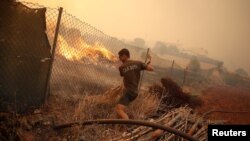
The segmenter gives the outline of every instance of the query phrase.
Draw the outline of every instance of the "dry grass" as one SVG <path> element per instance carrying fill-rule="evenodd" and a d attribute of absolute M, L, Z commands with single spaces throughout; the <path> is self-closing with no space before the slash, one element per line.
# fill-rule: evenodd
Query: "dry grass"
<path fill-rule="evenodd" d="M 75 116 L 77 120 L 97 119 L 110 118 L 117 118 L 117 116 L 114 108 L 118 100 L 122 94 L 122 89 L 121 87 L 117 87 L 108 91 L 103 94 L 95 95 L 89 95 L 83 96 L 79 102 L 78 101 L 78 105 L 75 110 Z M 159 99 L 154 95 L 149 94 L 151 93 L 143 92 L 145 93 L 140 93 L 136 100 L 134 101 L 128 106 L 127 111 L 130 117 L 134 119 L 143 119 L 147 117 L 148 115 L 153 113 L 157 111 L 157 106 L 159 103 Z M 94 111 L 99 111 L 97 112 L 92 112 Z"/>
<path fill-rule="evenodd" d="M 46 106 L 40 109 L 42 113 L 38 114 L 32 114 L 20 117 L 18 122 L 19 122 L 21 126 L 16 128 L 19 128 L 20 136 L 23 140 L 27 140 L 32 137 L 35 140 L 82 140 L 86 141 L 107 140 L 113 137 L 122 135 L 121 126 L 109 125 L 90 125 L 82 127 L 78 126 L 61 130 L 57 132 L 53 130 L 52 125 L 43 125 L 44 121 L 49 121 L 56 124 L 59 124 L 77 121 L 96 119 L 114 119 L 118 118 L 115 110 L 115 106 L 118 100 L 122 94 L 122 87 L 118 86 L 111 89 L 103 93 L 83 93 L 71 94 L 63 92 L 64 93 L 56 93 L 51 96 Z M 161 91 L 163 88 L 161 85 L 156 88 L 152 88 L 156 91 L 141 91 L 138 97 L 128 106 L 127 110 L 128 114 L 131 119 L 146 119 L 157 113 L 162 104 L 165 106 L 172 106 L 167 103 L 162 103 L 164 102 L 159 95 L 158 87 Z M 38 125 L 34 126 L 30 129 L 23 128 L 24 122 L 22 122 L 21 118 L 25 118 L 27 121 L 35 119 L 41 119 L 41 124 L 39 120 Z"/>
<path fill-rule="evenodd" d="M 103 94 L 95 95 L 86 95 L 81 98 L 75 108 L 75 111 L 73 117 L 75 117 L 75 120 L 79 120 L 102 119 L 113 119 L 118 118 L 114 108 L 118 100 L 122 94 L 122 87 L 116 87 L 110 90 L 109 90 Z M 151 95 L 145 92 L 139 95 L 136 100 L 129 105 L 127 109 L 128 114 L 131 119 L 144 119 L 157 111 L 157 105 L 159 105 L 159 99 L 155 95 Z M 123 133 L 119 131 L 119 126 L 107 125 L 93 125 L 83 128 L 75 127 L 73 132 L 77 138 L 84 138 L 88 140 L 98 140 L 110 138 L 115 135 L 120 135 Z"/>

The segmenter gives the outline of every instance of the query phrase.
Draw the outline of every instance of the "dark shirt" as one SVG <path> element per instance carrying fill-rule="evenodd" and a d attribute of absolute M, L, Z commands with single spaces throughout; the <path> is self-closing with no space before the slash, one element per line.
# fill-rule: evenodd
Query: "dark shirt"
<path fill-rule="evenodd" d="M 147 67 L 148 66 L 140 61 L 139 61 L 128 60 L 119 67 L 120 74 L 123 78 L 123 81 L 125 89 L 127 89 L 137 93 L 138 91 L 138 86 L 140 79 L 141 74 L 140 72 L 141 70 L 145 70 Z"/>

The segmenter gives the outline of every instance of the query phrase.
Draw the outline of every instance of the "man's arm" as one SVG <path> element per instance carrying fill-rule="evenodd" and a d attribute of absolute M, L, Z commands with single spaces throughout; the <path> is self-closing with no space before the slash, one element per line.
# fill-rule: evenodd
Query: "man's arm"
<path fill-rule="evenodd" d="M 119 67 L 120 76 L 123 77 L 122 69 L 123 68 Z"/>

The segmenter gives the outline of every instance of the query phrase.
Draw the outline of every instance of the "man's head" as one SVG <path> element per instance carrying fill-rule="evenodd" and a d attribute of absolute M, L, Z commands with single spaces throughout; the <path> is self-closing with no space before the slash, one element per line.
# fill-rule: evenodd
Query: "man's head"
<path fill-rule="evenodd" d="M 124 48 L 125 49 L 120 50 L 118 53 L 120 61 L 124 62 L 128 60 L 130 58 L 130 54 L 128 49 Z"/>

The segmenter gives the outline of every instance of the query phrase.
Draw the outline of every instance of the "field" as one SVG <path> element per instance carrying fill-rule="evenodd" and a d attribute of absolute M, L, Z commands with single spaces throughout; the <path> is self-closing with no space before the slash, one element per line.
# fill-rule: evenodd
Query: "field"
<path fill-rule="evenodd" d="M 218 86 L 216 87 L 215 87 L 204 90 L 202 95 L 200 96 L 203 102 L 203 104 L 201 107 L 197 108 L 197 111 L 201 114 L 202 114 L 211 110 L 220 111 L 218 112 L 211 112 L 208 116 L 209 119 L 224 120 L 225 120 L 230 124 L 250 124 L 250 95 L 250 91 L 247 89 L 234 87 Z M 248 112 L 249 113 L 244 113 L 244 112 Z"/>

